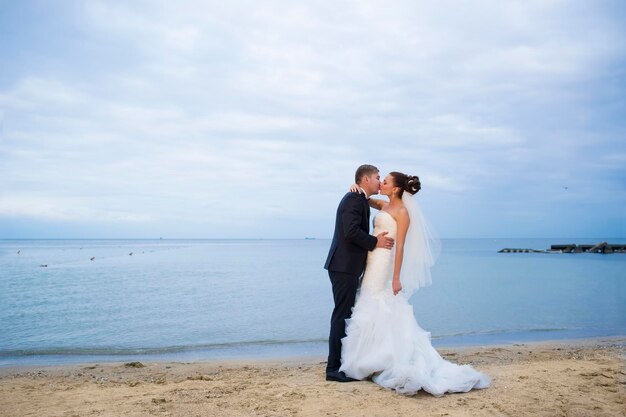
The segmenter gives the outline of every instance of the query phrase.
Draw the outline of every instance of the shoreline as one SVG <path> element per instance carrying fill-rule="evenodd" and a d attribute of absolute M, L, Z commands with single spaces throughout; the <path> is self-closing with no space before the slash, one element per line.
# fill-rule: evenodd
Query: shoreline
<path fill-rule="evenodd" d="M 322 361 L 326 362 L 326 354 L 320 355 L 305 355 L 295 354 L 282 357 L 275 356 L 269 357 L 257 357 L 253 356 L 245 357 L 219 357 L 185 361 L 179 360 L 143 359 L 139 361 L 137 357 L 127 357 L 123 360 L 105 361 L 83 361 L 55 364 L 36 364 L 0 365 L 0 378 L 11 372 L 22 372 L 37 369 L 45 369 L 49 370 L 88 366 L 93 364 L 105 366 L 118 366 L 129 362 L 140 362 L 144 364 L 209 364 L 235 367 L 239 365 L 244 366 L 252 364 L 257 365 L 297 364 Z M 438 352 L 453 352 L 462 353 L 494 348 L 498 349 L 522 346 L 541 348 L 566 347 L 575 346 L 581 348 L 603 348 L 620 346 L 624 348 L 626 353 L 626 335 L 622 336 L 590 337 L 566 339 L 557 339 L 530 341 L 523 341 L 511 343 L 479 344 L 459 346 L 455 345 L 445 346 L 434 346 Z"/>
<path fill-rule="evenodd" d="M 409 398 L 382 388 L 369 381 L 341 384 L 324 381 L 325 358 L 317 356 L 291 357 L 285 359 L 217 360 L 194 362 L 144 362 L 138 367 L 127 366 L 122 362 L 0 368 L 0 408 L 9 415 L 36 416 L 46 409 L 47 415 L 113 416 L 126 415 L 270 416 L 357 416 L 380 415 L 472 416 L 476 415 L 603 416 L 623 415 L 626 411 L 625 389 L 626 336 L 616 337 L 530 342 L 498 345 L 437 348 L 443 357 L 456 363 L 468 363 L 491 376 L 494 382 L 490 388 L 436 398 L 423 392 Z"/>
<path fill-rule="evenodd" d="M 327 349 L 327 341 L 319 342 L 304 341 L 298 342 L 267 344 L 245 344 L 245 348 L 225 350 L 220 355 L 220 349 L 189 348 L 173 352 L 160 353 L 114 354 L 37 354 L 0 358 L 0 376 L 4 369 L 38 368 L 42 367 L 67 366 L 95 363 L 110 364 L 137 361 L 149 363 L 176 362 L 192 363 L 211 362 L 245 362 L 268 361 L 315 358 L 326 359 Z M 438 350 L 457 350 L 493 347 L 501 347 L 522 344 L 526 345 L 539 344 L 581 344 L 626 339 L 626 335 L 610 335 L 608 336 L 588 336 L 526 340 L 514 340 L 503 342 L 497 339 L 492 342 L 484 339 L 477 341 L 467 340 L 460 342 L 454 339 L 450 340 L 432 339 L 433 346 Z M 284 349 L 284 347 L 298 345 L 305 347 L 296 350 Z M 302 353 L 312 350 L 316 353 Z M 3 359 L 10 363 L 2 363 Z"/>

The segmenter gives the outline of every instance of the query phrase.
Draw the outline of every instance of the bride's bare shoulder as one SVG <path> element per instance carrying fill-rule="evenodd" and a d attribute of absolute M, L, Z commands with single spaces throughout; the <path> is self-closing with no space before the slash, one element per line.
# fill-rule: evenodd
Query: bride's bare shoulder
<path fill-rule="evenodd" d="M 396 207 L 392 210 L 388 210 L 389 213 L 397 222 L 400 221 L 408 220 L 409 216 L 406 207 L 402 206 L 398 207 Z"/>

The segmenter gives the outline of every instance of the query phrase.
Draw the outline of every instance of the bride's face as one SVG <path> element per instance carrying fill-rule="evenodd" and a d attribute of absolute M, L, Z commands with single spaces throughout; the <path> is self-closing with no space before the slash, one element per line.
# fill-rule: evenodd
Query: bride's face
<path fill-rule="evenodd" d="M 380 194 L 389 196 L 393 194 L 394 194 L 394 188 L 398 188 L 395 186 L 393 177 L 391 175 L 387 175 L 383 180 L 380 189 Z M 398 191 L 396 190 L 395 190 L 396 193 Z"/>

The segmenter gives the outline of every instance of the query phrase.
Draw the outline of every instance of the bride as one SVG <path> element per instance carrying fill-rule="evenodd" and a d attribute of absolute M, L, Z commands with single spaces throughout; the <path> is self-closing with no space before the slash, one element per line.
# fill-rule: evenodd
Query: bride
<path fill-rule="evenodd" d="M 490 378 L 467 365 L 457 365 L 443 359 L 432 346 L 429 333 L 420 328 L 414 316 L 413 307 L 407 300 L 416 289 L 431 283 L 430 270 L 438 253 L 438 242 L 430 237 L 429 229 L 413 196 L 421 187 L 418 177 L 393 171 L 385 177 L 379 192 L 389 197 L 389 202 L 369 198 L 370 206 L 381 211 L 374 218 L 374 235 L 386 230 L 389 236 L 396 239 L 395 249 L 376 248 L 368 254 L 366 268 L 351 318 L 346 321 L 346 337 L 342 339 L 341 370 L 351 378 L 362 380 L 371 376 L 373 381 L 382 386 L 410 396 L 421 389 L 439 397 L 447 392 L 467 392 L 474 388 L 487 388 L 490 384 Z"/>

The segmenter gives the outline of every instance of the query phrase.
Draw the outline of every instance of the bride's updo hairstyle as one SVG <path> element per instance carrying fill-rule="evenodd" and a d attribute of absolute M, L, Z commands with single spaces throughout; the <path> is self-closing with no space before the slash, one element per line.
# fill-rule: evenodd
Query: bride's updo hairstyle
<path fill-rule="evenodd" d="M 390 174 L 393 178 L 395 186 L 401 189 L 398 195 L 401 199 L 404 191 L 408 192 L 413 195 L 417 193 L 421 188 L 421 184 L 418 176 L 410 176 L 403 173 L 397 172 L 390 172 Z"/>

